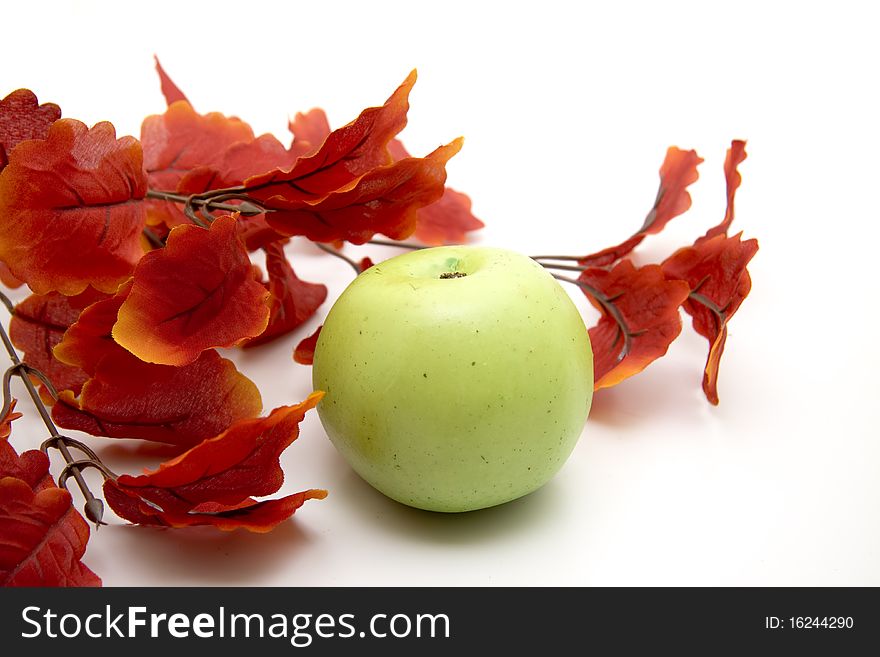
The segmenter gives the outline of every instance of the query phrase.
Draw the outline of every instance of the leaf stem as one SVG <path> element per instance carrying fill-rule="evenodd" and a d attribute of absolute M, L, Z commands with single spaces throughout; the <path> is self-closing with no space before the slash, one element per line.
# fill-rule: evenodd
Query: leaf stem
<path fill-rule="evenodd" d="M 21 379 L 50 436 L 49 440 L 44 444 L 54 446 L 62 455 L 66 464 L 65 472 L 75 480 L 85 500 L 84 508 L 86 517 L 97 525 L 106 524 L 102 520 L 104 507 L 102 501 L 93 495 L 81 472 L 81 468 L 69 450 L 67 441 L 78 442 L 61 435 L 53 421 L 50 414 L 29 375 L 37 376 L 46 383 L 48 379 L 43 373 L 21 361 L 4 325 L 0 322 L 0 337 L 13 364 L 4 374 L 4 410 L 11 404 L 11 395 L 8 388 L 10 378 L 16 374 Z M 0 291 L 0 300 L 13 314 L 14 306 L 7 296 Z M 54 393 L 51 383 L 47 388 Z M 89 457 L 94 456 L 93 451 Z"/>
<path fill-rule="evenodd" d="M 358 263 L 339 251 L 325 244 L 318 242 L 313 242 L 317 247 L 323 251 L 348 263 L 355 271 L 357 276 L 361 273 L 361 269 Z"/>
<path fill-rule="evenodd" d="M 580 280 L 556 274 L 552 274 L 555 279 L 575 285 L 579 287 L 596 301 L 603 309 L 618 325 L 618 338 L 623 337 L 623 346 L 616 359 L 619 364 L 628 354 L 631 348 L 633 338 L 639 334 L 630 331 L 622 314 L 614 302 L 616 297 L 612 298 L 607 296 L 592 286 L 585 282 Z"/>
<path fill-rule="evenodd" d="M 373 245 L 394 247 L 399 248 L 413 250 L 420 250 L 430 248 L 426 245 L 407 243 L 389 240 L 375 239 L 366 242 Z"/>

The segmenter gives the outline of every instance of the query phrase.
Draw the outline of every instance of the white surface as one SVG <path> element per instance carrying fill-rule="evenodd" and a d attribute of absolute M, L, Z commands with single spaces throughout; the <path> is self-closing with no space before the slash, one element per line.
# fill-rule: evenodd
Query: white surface
<path fill-rule="evenodd" d="M 749 139 L 734 228 L 761 240 L 752 267 L 753 291 L 733 321 L 721 368 L 719 408 L 710 407 L 699 387 L 707 344 L 687 326 L 668 354 L 639 376 L 598 395 L 581 441 L 561 474 L 537 494 L 499 508 L 455 517 L 423 513 L 392 503 L 362 483 L 337 456 L 313 414 L 303 425 L 301 438 L 282 456 L 288 479 L 282 492 L 326 486 L 329 498 L 305 505 L 292 521 L 269 535 L 107 526 L 92 537 L 85 560 L 110 585 L 427 585 L 880 585 L 880 470 L 877 327 L 878 149 L 876 66 L 880 53 L 867 3 L 727 3 L 496 3 L 448 2 L 425 5 L 411 2 L 207 3 L 126 3 L 7 4 L 0 95 L 24 85 L 88 124 L 109 118 L 121 134 L 139 134 L 140 119 L 165 107 L 151 61 L 154 52 L 200 111 L 233 113 L 286 140 L 286 119 L 296 111 L 323 105 L 336 127 L 367 106 L 380 104 L 413 67 L 420 69 L 404 141 L 418 155 L 463 133 L 467 145 L 449 166 L 449 183 L 472 196 L 475 212 L 488 223 L 477 241 L 524 251 L 583 253 L 619 242 L 639 226 L 655 195 L 658 169 L 668 144 L 695 149 L 705 158 L 691 211 L 645 242 L 642 259 L 659 259 L 721 220 L 724 209 L 723 157 L 731 138 Z M 310 370 L 290 361 L 292 346 L 321 321 L 319 315 L 297 334 L 250 353 L 233 355 L 242 371 L 259 383 L 266 408 L 302 399 L 309 391 Z M 351 278 L 345 266 L 295 243 L 296 268 L 303 277 L 328 283 L 333 299 Z M 134 471 L 156 457 L 125 442 L 89 438 L 116 469 Z M 15 425 L 14 445 L 38 444 L 42 430 L 32 414 Z M 350 249 L 380 259 L 387 250 Z"/>

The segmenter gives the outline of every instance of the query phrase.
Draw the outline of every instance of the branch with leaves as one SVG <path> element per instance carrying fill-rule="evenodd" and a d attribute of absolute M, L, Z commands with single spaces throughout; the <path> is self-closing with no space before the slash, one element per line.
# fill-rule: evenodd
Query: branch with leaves
<path fill-rule="evenodd" d="M 81 475 L 90 466 L 103 474 L 103 497 L 118 517 L 136 524 L 181 527 L 200 525 L 265 532 L 291 517 L 307 500 L 324 498 L 326 491 L 313 489 L 270 499 L 283 485 L 279 455 L 298 437 L 300 421 L 320 401 L 320 392 L 260 416 L 263 404 L 257 386 L 216 350 L 235 346 L 251 348 L 298 330 L 328 299 L 325 285 L 299 279 L 284 245 L 293 237 L 306 238 L 359 273 L 374 264 L 370 258 L 355 260 L 344 253 L 344 243 L 416 248 L 463 241 L 481 226 L 466 195 L 446 187 L 446 163 L 462 148 L 459 138 L 422 157 L 412 157 L 395 137 L 405 125 L 414 71 L 381 106 L 367 108 L 349 123 L 332 131 L 321 109 L 299 114 L 289 123 L 292 139 L 287 146 L 271 135 L 256 136 L 246 122 L 217 113 L 200 114 L 156 62 L 168 110 L 144 120 L 140 138 L 117 137 L 110 122 L 88 127 L 22 89 L 0 100 L 0 278 L 9 289 L 26 284 L 33 293 L 10 308 L 9 333 L 1 332 L 12 365 L 6 373 L 0 437 L 0 538 L 23 533 L 0 563 L 2 584 L 97 584 L 100 580 L 80 562 L 90 532 L 64 487 L 71 477 L 78 483 L 89 520 L 102 523 L 103 507 Z M 622 243 L 587 255 L 533 256 L 559 280 L 577 286 L 600 312 L 599 322 L 589 330 L 594 352 L 596 389 L 612 386 L 637 373 L 664 354 L 681 330 L 681 307 L 711 344 L 702 382 L 708 399 L 716 404 L 718 367 L 730 320 L 751 288 L 746 268 L 758 244 L 729 233 L 745 144 L 736 140 L 726 156 L 727 211 L 721 223 L 659 264 L 637 266 L 630 257 L 641 242 L 691 207 L 687 188 L 698 179 L 696 152 L 670 148 L 661 169 L 659 194 L 638 231 Z M 109 438 L 134 438 L 170 444 L 178 454 L 153 471 L 138 475 L 113 473 L 87 444 L 59 433 L 58 428 Z M 10 429 L 17 415 L 9 384 L 18 375 L 50 434 L 42 449 L 17 453 L 10 444 Z M 318 332 L 299 341 L 293 359 L 310 364 Z M 57 448 L 66 462 L 56 487 L 45 451 Z M 251 261 L 258 250 L 265 255 L 265 273 Z M 51 555 L 59 565 L 53 570 L 41 566 Z"/>

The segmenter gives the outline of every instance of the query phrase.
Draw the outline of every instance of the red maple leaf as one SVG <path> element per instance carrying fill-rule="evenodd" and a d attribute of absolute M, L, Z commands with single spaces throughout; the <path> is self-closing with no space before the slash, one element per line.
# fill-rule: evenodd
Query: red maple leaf
<path fill-rule="evenodd" d="M 61 110 L 57 105 L 50 103 L 40 105 L 35 95 L 28 89 L 19 89 L 11 93 L 0 101 L 0 172 L 8 164 L 8 155 L 20 142 L 31 139 L 44 139 L 48 136 L 49 128 L 61 115 Z"/>

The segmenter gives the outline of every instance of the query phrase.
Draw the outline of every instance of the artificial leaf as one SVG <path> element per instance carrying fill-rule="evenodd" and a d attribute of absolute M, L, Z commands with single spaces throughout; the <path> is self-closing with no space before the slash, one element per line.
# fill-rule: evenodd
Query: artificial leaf
<path fill-rule="evenodd" d="M 467 238 L 467 233 L 484 227 L 484 223 L 475 217 L 471 211 L 471 201 L 468 196 L 451 188 L 446 187 L 442 196 L 437 201 L 419 209 L 417 213 L 417 220 L 414 236 L 420 243 L 431 246 L 435 245 L 463 243 Z M 411 157 L 400 140 L 395 139 L 388 145 L 394 159 L 398 160 Z"/>
<path fill-rule="evenodd" d="M 236 143 L 253 141 L 254 135 L 250 126 L 239 119 L 225 116 L 219 113 L 198 114 L 187 101 L 179 100 L 171 104 L 163 115 L 147 116 L 142 125 L 141 136 L 144 152 L 144 160 L 150 188 L 165 191 L 175 191 L 184 175 L 198 167 L 211 166 L 217 163 L 227 148 Z M 171 227 L 188 221 L 178 205 L 162 200 L 150 199 L 148 206 L 148 222 L 152 225 L 163 223 Z"/>
<path fill-rule="evenodd" d="M 61 110 L 57 105 L 50 103 L 40 105 L 36 96 L 29 89 L 19 89 L 11 93 L 0 101 L 0 172 L 8 162 L 8 155 L 17 144 L 25 140 L 36 139 L 44 139 L 48 136 L 49 128 L 61 115 Z"/>
<path fill-rule="evenodd" d="M 91 304 L 107 297 L 102 293 L 89 288 L 77 296 L 69 297 L 53 292 L 46 295 L 31 295 L 17 305 L 10 321 L 9 334 L 14 345 L 23 351 L 23 361 L 45 374 L 57 390 L 69 389 L 77 395 L 89 375 L 79 367 L 60 360 L 54 355 L 53 349 L 61 340 L 64 333 L 80 316 L 83 310 Z"/>
<path fill-rule="evenodd" d="M 407 158 L 385 166 L 377 167 L 344 187 L 315 200 L 298 200 L 276 196 L 263 201 L 265 206 L 274 210 L 266 218 L 268 224 L 280 233 L 287 235 L 303 235 L 314 241 L 327 242 L 346 240 L 356 244 L 363 244 L 379 232 L 393 239 L 405 239 L 415 231 L 417 210 L 437 200 L 442 196 L 446 177 L 445 163 L 461 149 L 462 140 L 458 139 L 439 148 L 424 158 Z"/>
<path fill-rule="evenodd" d="M 269 276 L 268 289 L 271 295 L 269 323 L 263 333 L 244 344 L 249 347 L 264 343 L 292 331 L 312 316 L 327 297 L 327 289 L 324 285 L 304 281 L 297 277 L 285 254 L 282 243 L 274 242 L 265 246 L 266 258 L 266 266 Z"/>
<path fill-rule="evenodd" d="M 0 282 L 9 289 L 16 289 L 25 283 L 14 276 L 5 263 L 0 262 Z"/>
<path fill-rule="evenodd" d="M 236 225 L 237 232 L 240 238 L 244 243 L 248 251 L 254 251 L 265 247 L 273 242 L 284 243 L 288 242 L 289 238 L 280 234 L 269 226 L 263 214 L 251 216 L 239 216 Z"/>
<path fill-rule="evenodd" d="M 49 457 L 40 450 L 28 450 L 19 455 L 6 438 L 9 434 L 9 422 L 13 421 L 21 413 L 12 413 L 7 415 L 5 428 L 6 434 L 0 441 L 0 478 L 11 477 L 24 481 L 34 492 L 56 486 L 49 472 Z"/>
<path fill-rule="evenodd" d="M 315 108 L 305 113 L 297 113 L 294 119 L 289 121 L 288 126 L 294 137 L 290 147 L 291 151 L 305 155 L 318 150 L 331 131 L 325 112 L 319 108 Z"/>
<path fill-rule="evenodd" d="M 113 340 L 112 328 L 116 321 L 119 309 L 130 293 L 132 281 L 130 280 L 118 288 L 116 295 L 99 300 L 86 307 L 64 332 L 52 350 L 53 357 L 62 364 L 76 368 L 88 377 L 95 376 L 99 362 L 109 355 L 121 361 L 138 360 Z M 76 389 L 55 386 L 60 390 L 67 389 L 77 395 L 81 387 Z M 138 363 L 133 364 L 138 368 Z"/>
<path fill-rule="evenodd" d="M 154 55 L 155 67 L 160 79 L 161 90 L 169 106 L 178 101 L 189 102 L 185 95 L 168 75 L 160 63 L 158 57 Z"/>
<path fill-rule="evenodd" d="M 283 204 L 321 199 L 331 191 L 347 185 L 367 172 L 392 162 L 387 143 L 406 125 L 409 93 L 417 78 L 414 70 L 383 106 L 365 109 L 354 121 L 330 133 L 313 154 L 299 158 L 289 171 L 279 169 L 251 177 L 243 182 L 249 195 L 263 201 L 272 201 L 269 206 L 277 207 L 276 197 Z M 290 128 L 297 131 L 296 121 Z M 321 129 L 319 119 L 314 125 Z"/>
<path fill-rule="evenodd" d="M 598 324 L 589 330 L 594 356 L 594 388 L 598 389 L 612 386 L 641 371 L 652 362 L 665 354 L 670 344 L 681 332 L 681 320 L 678 309 L 687 297 L 690 290 L 685 282 L 678 280 L 667 280 L 659 265 L 648 265 L 637 268 L 628 260 L 622 260 L 610 270 L 602 268 L 590 268 L 582 272 L 578 279 L 580 287 L 601 314 Z"/>
<path fill-rule="evenodd" d="M 280 454 L 299 436 L 299 425 L 307 411 L 315 407 L 324 393 L 315 392 L 300 404 L 277 408 L 265 418 L 238 421 L 218 436 L 205 440 L 174 459 L 162 464 L 158 469 L 139 476 L 122 475 L 105 487 L 109 502 L 118 514 L 134 522 L 178 526 L 189 524 L 214 524 L 226 529 L 242 526 L 249 528 L 264 526 L 268 529 L 267 521 L 272 518 L 278 521 L 287 517 L 307 499 L 324 497 L 324 491 L 306 491 L 295 505 L 296 497 L 283 502 L 277 500 L 268 508 L 259 506 L 251 497 L 272 494 L 280 488 L 284 478 L 279 461 Z M 279 511 L 289 510 L 286 516 Z"/>
<path fill-rule="evenodd" d="M 250 498 L 243 503 L 235 505 L 225 505 L 217 503 L 204 503 L 187 512 L 161 511 L 151 504 L 146 503 L 140 498 L 121 490 L 111 479 L 104 483 L 105 499 L 117 515 L 136 524 L 166 526 L 178 528 L 192 526 L 213 526 L 223 531 L 242 529 L 257 533 L 267 533 L 289 518 L 309 499 L 324 499 L 328 491 L 317 489 L 312 489 L 275 499 L 271 499 L 258 502 Z"/>
<path fill-rule="evenodd" d="M 727 152 L 724 165 L 726 184 L 727 204 L 725 216 L 722 222 L 708 231 L 702 239 L 709 239 L 720 234 L 726 234 L 734 218 L 734 203 L 736 192 L 740 185 L 742 179 L 737 167 L 746 159 L 745 141 L 734 140 Z"/>
<path fill-rule="evenodd" d="M 697 166 L 704 161 L 692 150 L 686 151 L 670 146 L 660 170 L 660 184 L 654 205 L 647 215 L 641 228 L 627 240 L 616 246 L 607 248 L 579 259 L 580 264 L 595 267 L 606 267 L 611 265 L 634 249 L 647 235 L 660 232 L 670 220 L 682 214 L 691 207 L 691 198 L 687 188 L 699 178 Z"/>
<path fill-rule="evenodd" d="M 375 264 L 370 257 L 365 257 L 358 261 L 358 266 L 361 272 L 363 272 L 370 268 Z"/>
<path fill-rule="evenodd" d="M 233 363 L 223 358 L 214 350 L 205 351 L 190 365 L 176 367 L 144 363 L 123 349 L 110 350 L 97 364 L 94 376 L 85 383 L 78 398 L 68 391 L 62 392 L 52 411 L 54 422 L 65 428 L 83 431 L 95 435 L 119 438 L 139 438 L 188 447 L 216 434 L 238 420 L 255 416 L 260 412 L 262 404 L 258 389 L 249 379 L 237 371 Z"/>
<path fill-rule="evenodd" d="M 300 341 L 295 348 L 293 356 L 294 361 L 300 364 L 307 365 L 312 365 L 314 360 L 314 355 L 315 349 L 321 330 L 322 326 L 319 326 L 314 333 Z"/>
<path fill-rule="evenodd" d="M 694 329 L 709 341 L 710 349 L 703 375 L 703 389 L 710 403 L 717 405 L 719 401 L 717 389 L 718 368 L 726 341 L 729 321 L 750 291 L 751 280 L 746 267 L 758 249 L 758 242 L 753 239 L 743 241 L 740 234 L 729 237 L 722 233 L 712 237 L 699 239 L 693 246 L 680 249 L 670 256 L 662 265 L 664 274 L 671 279 L 679 279 L 689 286 L 690 294 L 683 306 L 686 312 L 691 316 Z"/>
<path fill-rule="evenodd" d="M 179 366 L 194 362 L 204 350 L 214 347 L 228 347 L 262 334 L 269 320 L 268 292 L 252 275 L 252 267 L 246 248 L 237 235 L 235 217 L 227 215 L 216 219 L 208 230 L 192 225 L 179 226 L 171 231 L 165 248 L 145 255 L 135 270 L 131 291 L 119 310 L 112 334 L 116 342 L 145 362 Z"/>
<path fill-rule="evenodd" d="M 2 477 L 0 481 L 0 586 L 100 586 L 101 579 L 81 562 L 89 536 L 89 528 L 85 521 L 73 508 L 70 493 L 56 487 L 46 488 L 35 492 L 26 482 L 14 477 Z"/>
<path fill-rule="evenodd" d="M 46 294 L 55 291 L 72 296 L 83 292 L 89 285 L 111 294 L 129 275 L 142 254 L 140 239 L 145 216 L 143 200 L 146 193 L 146 178 L 143 171 L 141 145 L 132 137 L 116 139 L 114 127 L 105 121 L 89 129 L 82 123 L 69 119 L 61 119 L 53 123 L 45 140 L 30 140 L 19 143 L 9 155 L 9 163 L 0 174 L 0 257 L 15 276 L 28 284 L 36 294 Z"/>

